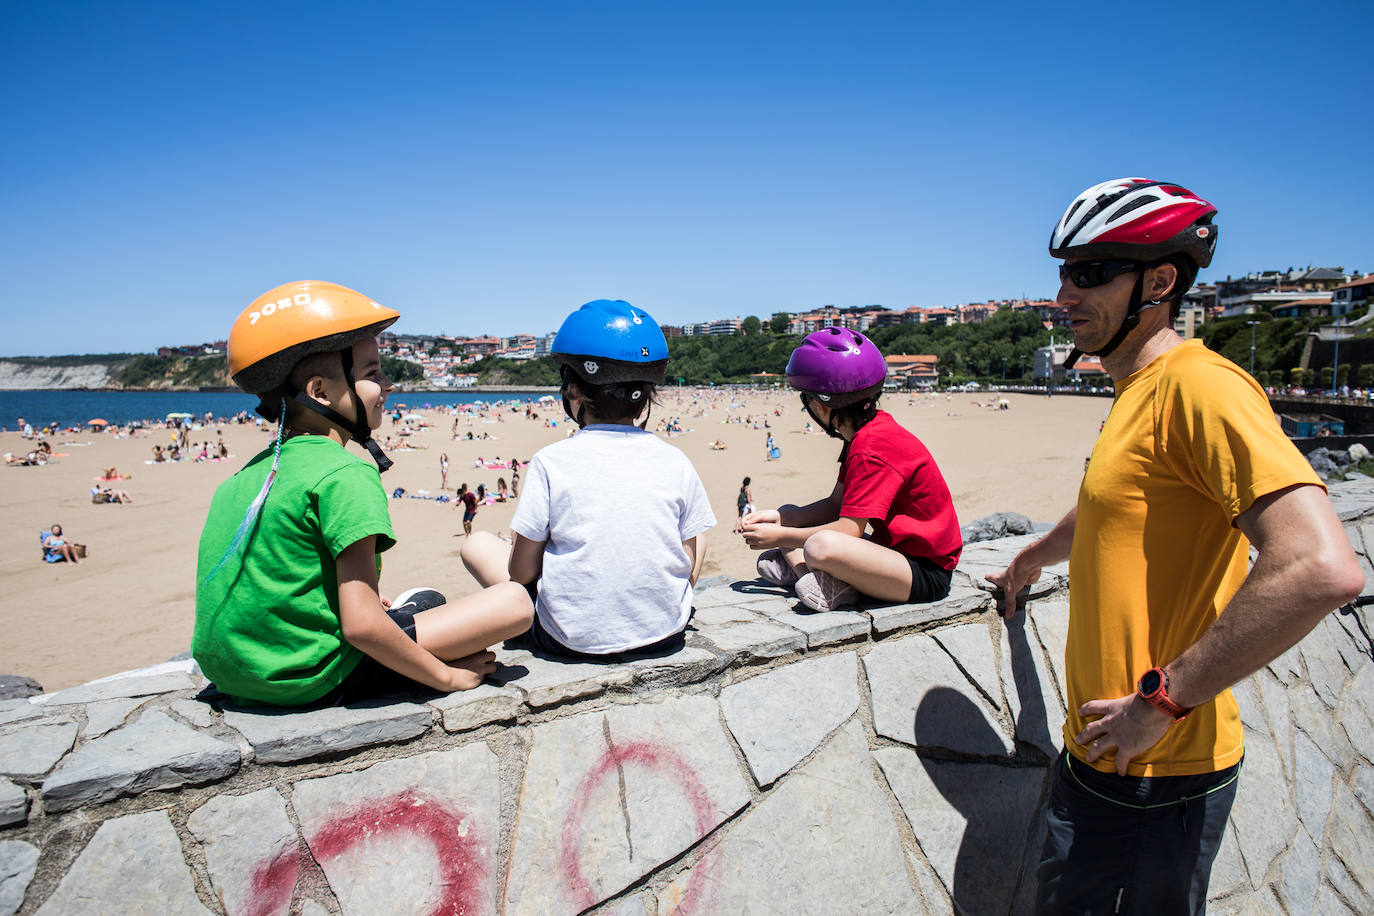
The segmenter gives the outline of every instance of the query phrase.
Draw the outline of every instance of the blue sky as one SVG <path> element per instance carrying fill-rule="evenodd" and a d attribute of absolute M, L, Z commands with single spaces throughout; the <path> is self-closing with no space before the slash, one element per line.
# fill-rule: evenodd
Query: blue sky
<path fill-rule="evenodd" d="M 264 290 L 292 279 L 325 279 L 351 286 L 403 313 L 398 331 L 462 334 L 546 333 L 589 298 L 627 298 L 665 324 L 833 305 L 931 306 L 1023 295 L 1051 296 L 1058 285 L 1046 248 L 1050 226 L 1077 192 L 1103 179 L 1136 174 L 1182 182 L 1219 206 L 1219 255 L 1202 279 L 1309 263 L 1373 271 L 1374 123 L 1365 40 L 1374 25 L 1374 4 L 1093 4 L 745 3 L 366 3 L 0 2 L 0 303 L 10 323 L 0 355 L 133 351 L 224 337 L 236 314 Z"/>

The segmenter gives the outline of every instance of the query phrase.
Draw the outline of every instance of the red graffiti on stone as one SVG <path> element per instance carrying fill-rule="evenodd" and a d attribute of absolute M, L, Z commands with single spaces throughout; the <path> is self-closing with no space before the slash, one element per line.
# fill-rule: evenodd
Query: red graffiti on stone
<path fill-rule="evenodd" d="M 342 856 L 358 845 L 372 839 L 395 834 L 421 837 L 432 846 L 439 869 L 439 899 L 430 911 L 431 915 L 489 912 L 491 905 L 487 897 L 490 868 L 485 859 L 479 832 L 463 824 L 466 815 L 419 793 L 408 791 L 359 806 L 330 818 L 313 836 L 309 846 L 318 862 Z M 251 916 L 285 911 L 296 882 L 298 870 L 294 847 L 289 855 L 283 852 L 255 869 L 253 877 L 255 900 Z"/>
<path fill-rule="evenodd" d="M 714 811 L 705 787 L 693 768 L 674 750 L 654 743 L 640 741 L 607 748 L 586 774 L 576 790 L 562 829 L 559 856 L 559 861 L 564 880 L 581 908 L 590 907 L 599 901 L 584 875 L 581 864 L 581 830 L 587 804 L 594 789 L 612 773 L 627 765 L 634 765 L 668 774 L 680 786 L 692 809 L 698 839 L 707 835 L 714 826 Z M 689 891 L 677 905 L 675 912 L 688 916 L 694 907 L 702 903 Z"/>
<path fill-rule="evenodd" d="M 299 846 L 294 841 L 285 848 L 259 865 L 254 871 L 251 879 L 252 895 L 248 908 L 242 916 L 270 916 L 288 911 L 299 870 L 298 858 Z"/>

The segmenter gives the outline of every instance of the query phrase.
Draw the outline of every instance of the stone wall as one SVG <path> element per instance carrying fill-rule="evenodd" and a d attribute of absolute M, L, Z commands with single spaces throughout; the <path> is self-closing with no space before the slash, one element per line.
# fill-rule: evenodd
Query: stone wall
<path fill-rule="evenodd" d="M 616 666 L 562 664 L 504 651 L 499 682 L 459 695 L 290 714 L 214 710 L 193 698 L 203 681 L 189 663 L 169 663 L 0 707 L 0 913 L 607 913 L 1002 913 L 1027 911 L 1043 829 L 1039 815 L 1065 712 L 1060 691 L 1067 611 L 1063 569 L 1049 570 L 1032 595 L 1028 618 L 1004 626 L 979 583 L 1028 539 L 1011 538 L 968 546 L 951 597 L 937 604 L 810 615 L 763 582 L 714 582 L 699 590 L 695 631 L 679 654 Z M 1369 619 L 1362 614 L 1330 616 L 1301 644 L 1237 688 L 1248 740 L 1244 776 L 1210 888 L 1214 913 L 1365 913 L 1374 911 L 1374 673 Z M 1374 489 L 1365 483 L 1333 486 L 1333 498 L 1373 582 Z"/>

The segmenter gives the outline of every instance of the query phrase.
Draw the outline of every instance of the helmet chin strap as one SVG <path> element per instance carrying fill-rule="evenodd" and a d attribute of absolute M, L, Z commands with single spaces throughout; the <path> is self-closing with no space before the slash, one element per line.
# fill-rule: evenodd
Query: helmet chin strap
<path fill-rule="evenodd" d="M 357 442 L 367 450 L 377 465 L 380 474 L 389 469 L 393 463 L 372 436 L 364 405 L 357 393 L 351 346 L 340 351 L 345 376 L 354 394 L 355 406 L 355 418 L 350 420 L 328 406 L 320 403 L 288 383 L 287 387 L 293 399 L 303 406 L 346 430 L 350 435 L 351 440 Z"/>
<path fill-rule="evenodd" d="M 1065 370 L 1072 369 L 1080 356 L 1085 354 L 1103 357 L 1111 354 L 1139 324 L 1141 311 L 1163 304 L 1163 300 L 1153 299 L 1143 302 L 1143 281 L 1145 272 L 1142 265 L 1134 285 L 1127 314 L 1120 327 L 1111 339 L 1101 348 L 1091 351 L 1082 351 L 1074 345 L 1064 363 Z"/>

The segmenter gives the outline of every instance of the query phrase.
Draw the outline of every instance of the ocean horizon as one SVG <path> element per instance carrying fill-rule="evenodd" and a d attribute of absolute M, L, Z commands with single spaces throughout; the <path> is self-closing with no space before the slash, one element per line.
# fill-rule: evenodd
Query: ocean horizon
<path fill-rule="evenodd" d="M 157 422 L 172 413 L 189 413 L 199 420 L 208 412 L 217 418 L 228 418 L 244 412 L 252 414 L 259 399 L 238 391 L 139 391 L 34 389 L 30 390 L 0 390 L 0 427 L 13 431 L 20 416 L 39 429 L 55 422 L 60 427 L 84 427 L 90 419 L 102 419 L 112 424 L 123 425 L 133 422 Z M 535 389 L 516 390 L 402 391 L 393 392 L 388 399 L 388 407 L 404 404 L 410 411 L 481 402 L 536 400 L 550 391 Z"/>

